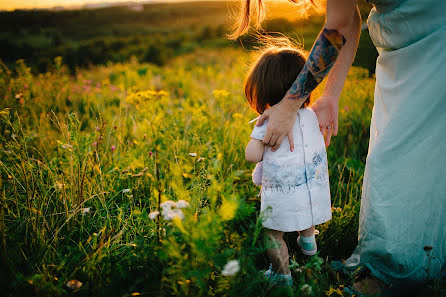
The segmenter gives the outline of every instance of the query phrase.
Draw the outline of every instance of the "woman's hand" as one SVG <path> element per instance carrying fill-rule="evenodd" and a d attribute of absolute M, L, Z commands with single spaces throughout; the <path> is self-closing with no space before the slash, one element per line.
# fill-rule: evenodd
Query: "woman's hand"
<path fill-rule="evenodd" d="M 288 137 L 290 145 L 290 150 L 294 151 L 293 129 L 294 123 L 296 119 L 298 110 L 304 101 L 305 100 L 298 100 L 284 99 L 277 104 L 267 109 L 259 118 L 256 125 L 261 126 L 268 118 L 268 126 L 263 141 L 266 146 L 272 147 L 272 151 L 276 151 L 285 137 Z"/>
<path fill-rule="evenodd" d="M 326 147 L 330 146 L 330 141 L 332 136 L 336 136 L 338 132 L 338 100 L 334 100 L 334 98 L 328 97 L 321 97 L 311 105 L 311 109 L 313 109 L 318 119 L 321 132 L 324 137 Z"/>

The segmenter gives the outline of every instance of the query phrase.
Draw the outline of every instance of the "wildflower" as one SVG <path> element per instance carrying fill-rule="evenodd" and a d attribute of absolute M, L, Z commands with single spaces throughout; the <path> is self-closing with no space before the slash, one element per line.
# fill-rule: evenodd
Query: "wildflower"
<path fill-rule="evenodd" d="M 190 206 L 188 202 L 184 200 L 180 200 L 176 202 L 176 208 L 182 209 L 180 208 L 186 208 Z"/>
<path fill-rule="evenodd" d="M 149 215 L 149 219 L 153 220 L 160 214 L 159 211 L 153 211 L 155 212 L 150 212 Z"/>
<path fill-rule="evenodd" d="M 198 162 L 200 162 L 204 160 L 204 158 L 203 157 L 199 157 L 197 161 Z"/>
<path fill-rule="evenodd" d="M 100 129 L 100 127 L 98 125 L 96 128 L 96 131 L 99 131 Z"/>
<path fill-rule="evenodd" d="M 74 290 L 80 289 L 82 287 L 83 283 L 75 279 L 71 279 L 73 280 L 69 280 L 66 285 L 69 289 Z"/>
<path fill-rule="evenodd" d="M 234 200 L 223 198 L 222 204 L 219 210 L 219 214 L 220 214 L 222 219 L 225 220 L 231 220 L 235 217 L 238 207 L 238 203 Z"/>
<path fill-rule="evenodd" d="M 69 144 L 66 144 L 62 145 L 62 148 L 65 149 L 71 149 L 72 147 L 73 146 Z"/>
<path fill-rule="evenodd" d="M 184 217 L 184 215 L 181 209 L 163 209 L 162 212 L 162 214 L 165 220 L 170 221 L 174 219 L 174 218 L 178 218 L 182 220 Z"/>
<path fill-rule="evenodd" d="M 111 151 L 114 152 L 116 148 L 115 145 L 112 145 L 111 147 Z"/>
<path fill-rule="evenodd" d="M 177 217 L 182 220 L 184 218 L 184 214 L 181 209 L 175 209 L 171 211 L 171 214 L 174 216 L 172 217 Z"/>
<path fill-rule="evenodd" d="M 93 146 L 97 146 L 97 142 L 96 141 L 91 145 Z"/>
<path fill-rule="evenodd" d="M 232 276 L 236 274 L 240 269 L 240 264 L 238 260 L 232 260 L 228 262 L 227 262 L 222 271 L 222 275 L 227 276 Z"/>
<path fill-rule="evenodd" d="M 90 208 L 82 208 L 81 213 L 82 211 L 82 215 L 84 215 L 90 212 Z"/>
<path fill-rule="evenodd" d="M 314 235 L 319 235 L 320 231 L 319 233 L 319 230 L 315 229 L 314 231 Z"/>
<path fill-rule="evenodd" d="M 162 214 L 165 220 L 169 221 L 173 219 L 174 217 L 174 215 L 171 209 L 164 209 L 162 212 Z"/>
<path fill-rule="evenodd" d="M 153 153 L 154 152 L 150 151 L 148 153 L 149 157 L 151 157 Z"/>
<path fill-rule="evenodd" d="M 189 156 L 196 157 L 197 155 L 197 153 L 189 153 Z"/>
<path fill-rule="evenodd" d="M 163 208 L 161 212 L 161 213 L 164 217 L 168 216 L 166 217 L 170 216 L 172 209 L 169 207 L 165 207 L 167 208 Z"/>
<path fill-rule="evenodd" d="M 171 200 L 167 200 L 169 201 L 166 201 L 160 204 L 160 207 L 164 209 L 171 209 L 172 206 L 175 206 L 175 202 Z"/>
<path fill-rule="evenodd" d="M 348 106 L 345 106 L 344 109 L 345 113 L 346 112 L 349 110 Z"/>
<path fill-rule="evenodd" d="M 128 193 L 132 190 L 130 189 L 123 189 L 122 192 L 124 193 Z"/>
<path fill-rule="evenodd" d="M 235 113 L 232 115 L 234 119 L 239 119 L 243 118 L 243 115 L 239 113 Z"/>
<path fill-rule="evenodd" d="M 304 284 L 300 289 L 302 293 L 307 294 L 305 295 L 310 295 L 312 292 L 312 287 L 310 285 L 306 284 Z"/>

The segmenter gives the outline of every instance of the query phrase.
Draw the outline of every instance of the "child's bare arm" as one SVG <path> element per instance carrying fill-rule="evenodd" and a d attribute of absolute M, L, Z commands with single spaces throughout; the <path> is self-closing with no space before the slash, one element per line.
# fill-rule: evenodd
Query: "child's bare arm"
<path fill-rule="evenodd" d="M 248 144 L 247 145 L 245 152 L 245 156 L 246 160 L 253 163 L 257 163 L 261 161 L 263 159 L 264 147 L 263 141 L 257 139 L 251 138 Z"/>

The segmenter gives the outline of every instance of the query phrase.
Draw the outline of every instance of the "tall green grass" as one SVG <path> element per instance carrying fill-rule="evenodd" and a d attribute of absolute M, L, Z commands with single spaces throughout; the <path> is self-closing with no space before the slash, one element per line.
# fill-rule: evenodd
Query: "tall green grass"
<path fill-rule="evenodd" d="M 0 108 L 1 260 L 0 291 L 6 296 L 59 296 L 71 294 L 78 296 L 211 296 L 336 296 L 348 282 L 329 268 L 328 261 L 348 257 L 356 244 L 361 186 L 368 139 L 374 80 L 365 69 L 352 68 L 341 98 L 339 135 L 335 137 L 328 150 L 330 181 L 333 205 L 333 220 L 318 227 L 319 256 L 308 259 L 301 255 L 295 243 L 296 234 L 287 234 L 293 264 L 294 286 L 291 290 L 275 288 L 262 279 L 260 271 L 268 266 L 259 215 L 259 189 L 251 183 L 252 165 L 244 160 L 244 148 L 253 127 L 247 122 L 256 116 L 249 108 L 242 93 L 242 83 L 250 58 L 247 52 L 231 49 L 200 51 L 176 59 L 164 67 L 134 61 L 78 71 L 76 76 L 71 76 L 59 58 L 55 60 L 52 72 L 33 75 L 23 61 L 19 61 L 14 74 L 3 65 L 0 69 Z M 153 211 L 162 211 L 161 203 L 168 201 L 186 200 L 190 207 L 179 209 L 184 216 L 168 220 L 162 213 L 152 220 Z M 237 260 L 241 269 L 233 276 L 221 274 L 230 260 Z"/>

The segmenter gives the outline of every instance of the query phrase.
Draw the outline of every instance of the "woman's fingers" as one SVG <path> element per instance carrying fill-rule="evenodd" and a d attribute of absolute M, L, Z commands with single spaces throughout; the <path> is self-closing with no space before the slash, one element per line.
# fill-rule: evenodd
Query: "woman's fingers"
<path fill-rule="evenodd" d="M 287 136 L 289 140 L 290 147 L 290 151 L 293 152 L 294 150 L 294 142 L 293 135 L 293 131 L 291 130 L 289 134 Z"/>
<path fill-rule="evenodd" d="M 336 136 L 337 136 L 338 132 L 338 119 L 335 119 L 334 126 L 333 135 Z"/>
<path fill-rule="evenodd" d="M 272 133 L 267 129 L 265 133 L 263 141 L 264 145 L 269 146 L 270 140 L 271 142 L 272 134 Z"/>
<path fill-rule="evenodd" d="M 269 110 L 267 110 L 262 114 L 261 115 L 257 121 L 256 126 L 262 126 L 265 121 L 269 118 Z"/>
<path fill-rule="evenodd" d="M 326 126 L 321 126 L 320 129 L 321 127 L 321 132 L 323 136 L 325 136 L 326 128 Z"/>
<path fill-rule="evenodd" d="M 330 144 L 331 137 L 333 132 L 333 128 L 330 126 L 328 126 L 327 129 L 325 137 L 325 144 L 327 148 Z"/>
<path fill-rule="evenodd" d="M 274 145 L 272 149 L 273 152 L 277 150 L 280 146 L 282 142 L 286 135 L 282 135 L 284 136 L 280 136 Z"/>
<path fill-rule="evenodd" d="M 270 141 L 269 142 L 268 146 L 273 147 L 275 146 L 280 136 L 280 135 L 276 133 L 277 134 L 273 134 Z"/>

